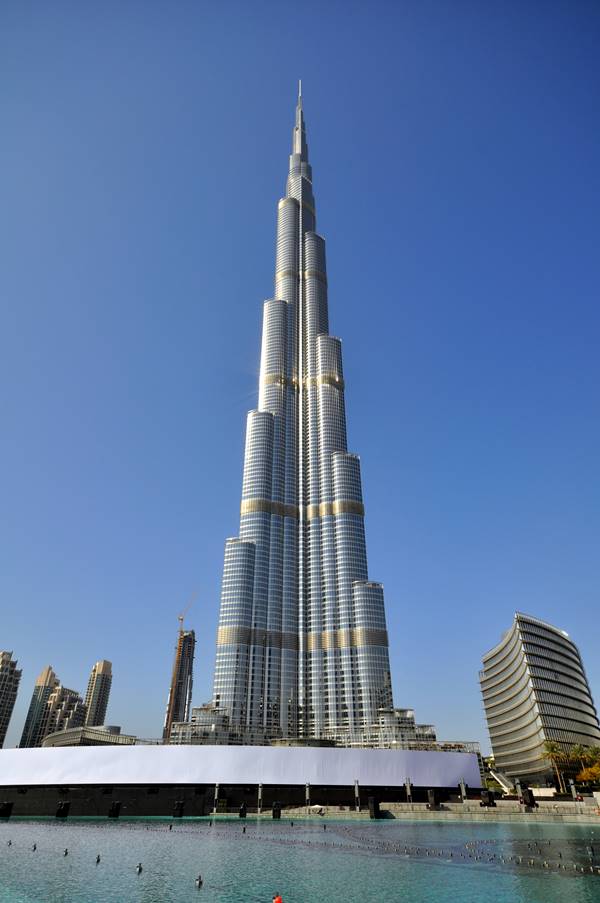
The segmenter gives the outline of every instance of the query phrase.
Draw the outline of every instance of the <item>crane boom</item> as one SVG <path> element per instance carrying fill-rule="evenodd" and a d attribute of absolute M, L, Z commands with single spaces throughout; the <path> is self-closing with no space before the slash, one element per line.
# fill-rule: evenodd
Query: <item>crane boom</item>
<path fill-rule="evenodd" d="M 182 612 L 178 615 L 179 627 L 180 631 L 183 630 L 183 625 L 185 616 L 194 602 L 197 598 L 198 592 L 196 589 L 192 594 L 186 606 Z"/>

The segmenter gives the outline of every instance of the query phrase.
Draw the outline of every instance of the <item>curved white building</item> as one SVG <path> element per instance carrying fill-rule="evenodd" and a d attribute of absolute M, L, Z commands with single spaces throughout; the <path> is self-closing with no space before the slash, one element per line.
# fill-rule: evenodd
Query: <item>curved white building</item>
<path fill-rule="evenodd" d="M 528 615 L 516 613 L 513 625 L 498 644 L 483 657 L 483 670 L 479 673 L 485 711 L 496 768 L 511 777 L 529 780 L 541 780 L 552 774 L 552 766 L 544 754 L 545 741 L 557 742 L 566 750 L 575 745 L 593 746 L 600 745 L 600 728 L 596 711 L 579 651 L 566 632 Z"/>

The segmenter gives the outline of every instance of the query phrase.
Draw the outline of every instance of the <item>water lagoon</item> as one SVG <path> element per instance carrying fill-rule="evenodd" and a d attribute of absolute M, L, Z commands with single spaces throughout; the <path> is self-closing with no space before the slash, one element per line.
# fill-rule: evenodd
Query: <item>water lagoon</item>
<path fill-rule="evenodd" d="M 271 903 L 274 892 L 280 891 L 285 903 L 302 903 L 327 899 L 352 903 L 405 900 L 411 903 L 481 903 L 600 903 L 600 874 L 590 874 L 590 864 L 600 868 L 600 826 L 594 833 L 593 826 L 382 821 L 260 821 L 248 820 L 190 820 L 150 819 L 114 822 L 89 820 L 16 820 L 0 823 L 0 902 L 7 903 L 170 903 L 176 901 Z M 193 880 L 201 873 L 205 883 L 199 891 Z M 141 874 L 135 874 L 138 861 L 144 866 Z"/>

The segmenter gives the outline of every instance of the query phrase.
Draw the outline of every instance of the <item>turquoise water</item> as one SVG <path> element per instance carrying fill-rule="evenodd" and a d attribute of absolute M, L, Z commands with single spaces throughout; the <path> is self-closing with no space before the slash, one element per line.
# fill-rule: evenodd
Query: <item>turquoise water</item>
<path fill-rule="evenodd" d="M 221 821 L 144 819 L 139 821 L 49 820 L 16 820 L 0 823 L 0 903 L 170 903 L 176 901 L 271 903 L 274 892 L 280 892 L 285 903 L 326 900 L 359 903 L 366 901 L 408 901 L 414 903 L 600 903 L 600 875 L 589 874 L 590 861 L 600 869 L 600 821 L 595 833 L 592 826 L 383 821 L 325 822 L 318 822 L 260 821 L 250 819 Z M 193 880 L 201 872 L 205 885 L 198 891 Z M 143 871 L 136 875 L 135 866 L 141 860 Z"/>

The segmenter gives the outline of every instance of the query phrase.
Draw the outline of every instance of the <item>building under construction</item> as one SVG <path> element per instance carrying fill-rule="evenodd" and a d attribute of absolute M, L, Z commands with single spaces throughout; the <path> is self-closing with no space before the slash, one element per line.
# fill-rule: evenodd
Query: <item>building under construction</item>
<path fill-rule="evenodd" d="M 171 727 L 174 722 L 188 721 L 191 713 L 193 677 L 193 665 L 195 649 L 195 631 L 183 629 L 183 619 L 181 615 L 179 619 L 180 624 L 179 628 L 171 681 L 163 731 L 163 738 L 168 742 L 171 732 Z"/>

